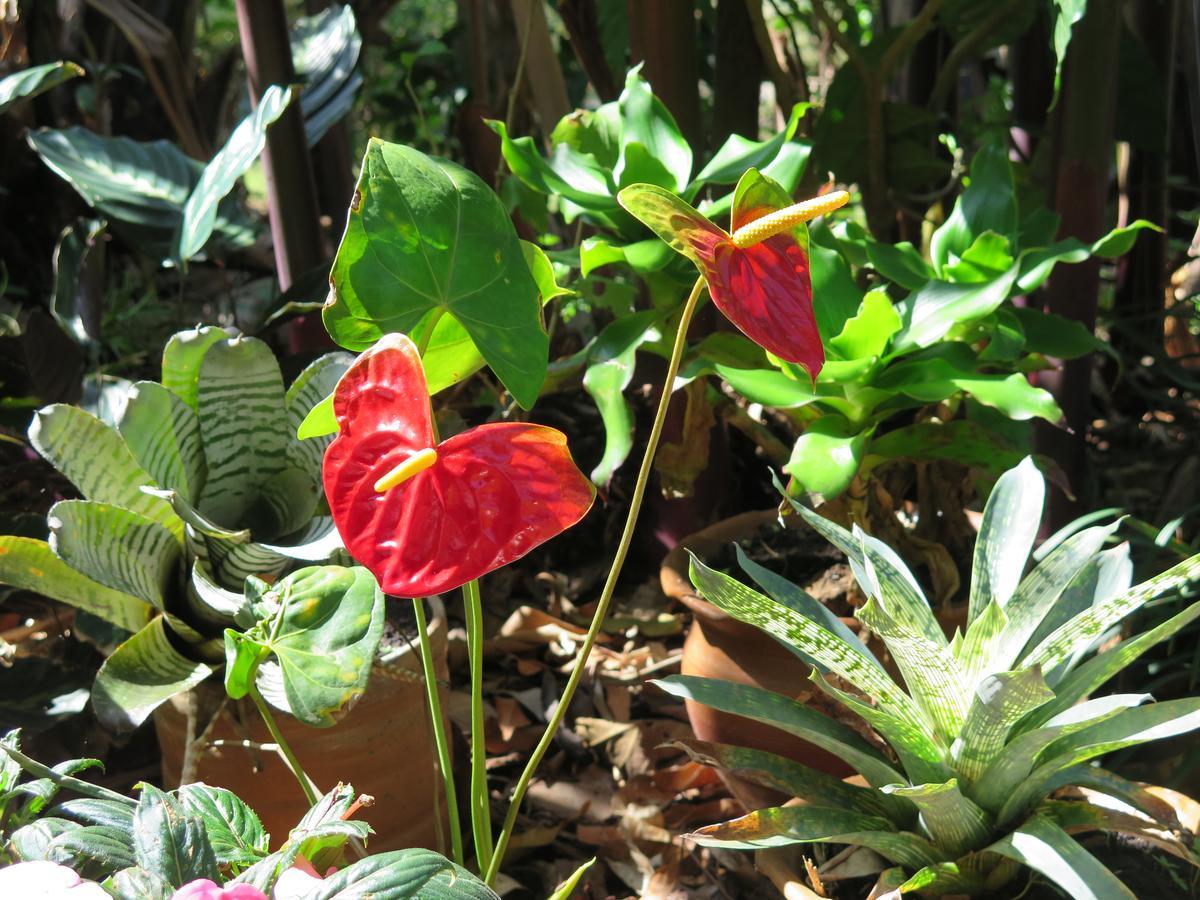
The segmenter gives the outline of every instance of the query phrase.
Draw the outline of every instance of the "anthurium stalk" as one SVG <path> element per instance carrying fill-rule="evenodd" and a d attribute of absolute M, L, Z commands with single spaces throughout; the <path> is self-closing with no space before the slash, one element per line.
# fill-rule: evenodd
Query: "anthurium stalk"
<path fill-rule="evenodd" d="M 776 271 L 759 270 L 760 276 L 772 278 L 777 296 L 785 296 L 789 283 L 795 309 L 812 319 L 811 283 L 807 264 L 807 232 L 802 232 L 802 246 L 794 233 L 807 221 L 844 205 L 850 197 L 843 191 L 800 204 L 784 204 L 775 211 L 765 205 L 784 192 L 752 169 L 736 188 L 733 214 L 734 234 L 730 236 L 668 192 L 646 185 L 632 185 L 618 197 L 627 209 L 661 234 L 675 249 L 694 260 L 701 272 L 682 308 L 660 399 L 631 499 L 625 525 L 597 606 L 565 687 L 541 737 L 516 784 L 490 865 L 484 871 L 485 884 L 493 884 L 500 869 L 526 790 L 563 721 L 605 619 L 634 534 L 687 339 L 688 328 L 706 284 L 724 297 L 721 308 L 737 326 L 752 337 L 764 320 L 751 308 L 748 319 L 728 279 L 729 267 L 719 262 L 723 254 L 727 264 L 730 256 L 721 244 L 743 251 L 759 246 L 752 241 L 775 241 L 771 256 L 753 262 L 776 262 Z M 800 333 L 799 346 L 774 344 L 784 351 L 778 355 L 804 365 L 815 380 L 824 357 L 814 320 L 810 334 Z M 680 207 L 692 214 L 669 216 Z M 682 238 L 673 229 L 690 233 Z M 784 338 L 799 334 L 791 330 Z"/>

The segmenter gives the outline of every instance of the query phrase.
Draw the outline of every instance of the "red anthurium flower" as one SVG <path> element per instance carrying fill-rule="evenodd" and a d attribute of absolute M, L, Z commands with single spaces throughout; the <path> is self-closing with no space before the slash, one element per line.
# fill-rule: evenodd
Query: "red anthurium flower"
<path fill-rule="evenodd" d="M 582 519 L 592 504 L 595 489 L 570 458 L 564 434 L 552 428 L 522 423 L 493 423 L 467 430 L 440 443 L 435 440 L 425 376 L 418 351 L 408 336 L 390 335 L 362 354 L 338 382 L 333 405 L 340 431 L 324 455 L 323 480 L 334 521 L 350 554 L 374 574 L 386 593 L 407 597 L 423 597 L 447 591 L 515 560 Z"/>
<path fill-rule="evenodd" d="M 732 234 L 726 232 L 678 197 L 661 188 L 643 184 L 633 185 L 619 192 L 620 203 L 680 253 L 692 260 L 704 277 L 715 305 L 749 338 L 779 358 L 803 366 L 814 381 L 823 366 L 824 352 L 813 310 L 807 229 L 803 222 L 844 205 L 849 195 L 840 191 L 800 204 L 793 204 L 784 189 L 775 182 L 752 169 L 743 176 L 735 190 L 731 218 Z"/>

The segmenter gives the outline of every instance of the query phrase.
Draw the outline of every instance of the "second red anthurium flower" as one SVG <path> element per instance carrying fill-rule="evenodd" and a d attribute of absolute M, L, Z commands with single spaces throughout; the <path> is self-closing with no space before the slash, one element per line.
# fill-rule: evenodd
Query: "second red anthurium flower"
<path fill-rule="evenodd" d="M 746 336 L 780 359 L 803 366 L 814 382 L 824 363 L 824 352 L 814 313 L 806 221 L 844 205 L 850 197 L 841 191 L 795 205 L 781 185 L 751 168 L 736 185 L 732 206 L 730 234 L 681 199 L 663 188 L 645 184 L 632 185 L 619 192 L 619 202 L 678 252 L 691 259 L 703 275 L 714 303 Z"/>
<path fill-rule="evenodd" d="M 579 521 L 594 502 L 594 487 L 572 462 L 563 433 L 548 427 L 523 423 L 490 423 L 465 431 L 439 443 L 435 438 L 428 393 L 420 355 L 412 341 L 404 335 L 388 335 L 360 356 L 340 380 L 334 393 L 334 411 L 340 430 L 324 457 L 323 480 L 334 521 L 350 554 L 373 573 L 386 593 L 404 597 L 422 597 L 448 591 L 517 559 Z"/>

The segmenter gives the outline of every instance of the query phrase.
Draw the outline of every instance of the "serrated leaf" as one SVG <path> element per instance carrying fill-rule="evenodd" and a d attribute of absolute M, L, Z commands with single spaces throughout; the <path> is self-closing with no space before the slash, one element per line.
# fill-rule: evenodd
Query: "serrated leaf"
<path fill-rule="evenodd" d="M 133 823 L 133 808 L 126 804 L 108 800 L 84 797 L 66 801 L 57 805 L 53 811 L 64 815 L 84 825 L 105 825 L 121 831 L 129 832 Z"/>
<path fill-rule="evenodd" d="M 112 877 L 112 888 L 121 900 L 171 900 L 175 892 L 174 888 L 160 877 L 139 867 L 135 866 L 120 870 Z"/>
<path fill-rule="evenodd" d="M 440 854 L 425 849 L 407 849 L 376 854 L 361 860 L 324 879 L 306 896 L 306 900 L 349 900 L 353 898 L 384 897 L 394 900 L 497 900 L 498 896 L 481 881 L 465 869 L 452 863 Z"/>
<path fill-rule="evenodd" d="M 83 878 L 102 879 L 121 869 L 135 864 L 134 855 L 129 846 L 128 833 L 109 826 L 96 825 L 68 830 L 54 837 L 45 848 L 44 858 L 51 862 L 68 866 Z"/>
<path fill-rule="evenodd" d="M 177 888 L 197 879 L 219 880 L 216 858 L 201 819 L 188 813 L 177 799 L 148 784 L 142 783 L 139 802 L 134 814 L 132 841 L 137 865 Z"/>
<path fill-rule="evenodd" d="M 178 798 L 185 812 L 201 820 L 203 824 L 218 863 L 224 865 L 249 866 L 267 855 L 268 838 L 258 817 L 249 806 L 229 790 L 200 783 L 181 786 L 178 792 Z"/>
<path fill-rule="evenodd" d="M 19 860 L 25 861 L 46 859 L 46 854 L 50 844 L 58 836 L 81 827 L 78 823 L 57 817 L 43 816 L 35 821 L 14 830 L 9 836 L 9 846 Z"/>

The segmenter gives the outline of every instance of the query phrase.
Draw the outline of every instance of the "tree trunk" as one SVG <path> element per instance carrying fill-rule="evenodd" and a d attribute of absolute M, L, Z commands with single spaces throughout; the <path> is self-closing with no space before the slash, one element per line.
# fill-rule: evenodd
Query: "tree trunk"
<path fill-rule="evenodd" d="M 744 0 L 718 0 L 716 10 L 715 65 L 712 148 L 719 148 L 730 135 L 735 133 L 756 139 L 758 130 L 759 97 L 764 67 L 758 55 L 751 51 L 755 44 L 753 24 Z"/>
<path fill-rule="evenodd" d="M 697 43 L 694 0 L 628 0 L 628 16 L 632 62 L 644 62 L 642 74 L 651 84 L 654 92 L 672 113 L 681 131 L 698 155 L 704 147 L 698 88 L 699 78 L 699 56 Z"/>
<path fill-rule="evenodd" d="M 1092 0 L 1086 14 L 1075 28 L 1064 71 L 1057 121 L 1054 206 L 1061 218 L 1059 238 L 1073 237 L 1090 244 L 1107 229 L 1106 208 L 1112 161 L 1117 69 L 1113 62 L 1117 58 L 1121 19 L 1121 0 Z M 1046 526 L 1053 531 L 1087 508 L 1085 437 L 1091 420 L 1090 385 L 1094 358 L 1090 355 L 1063 363 L 1061 370 L 1045 374 L 1040 382 L 1053 393 L 1065 415 L 1065 428 L 1041 428 L 1035 433 L 1038 450 L 1053 457 L 1065 473 L 1076 497 L 1074 502 L 1058 491 L 1051 491 Z M 1091 330 L 1095 327 L 1100 279 L 1100 260 L 1094 259 L 1080 264 L 1058 266 L 1048 284 L 1047 310 L 1076 320 Z"/>

